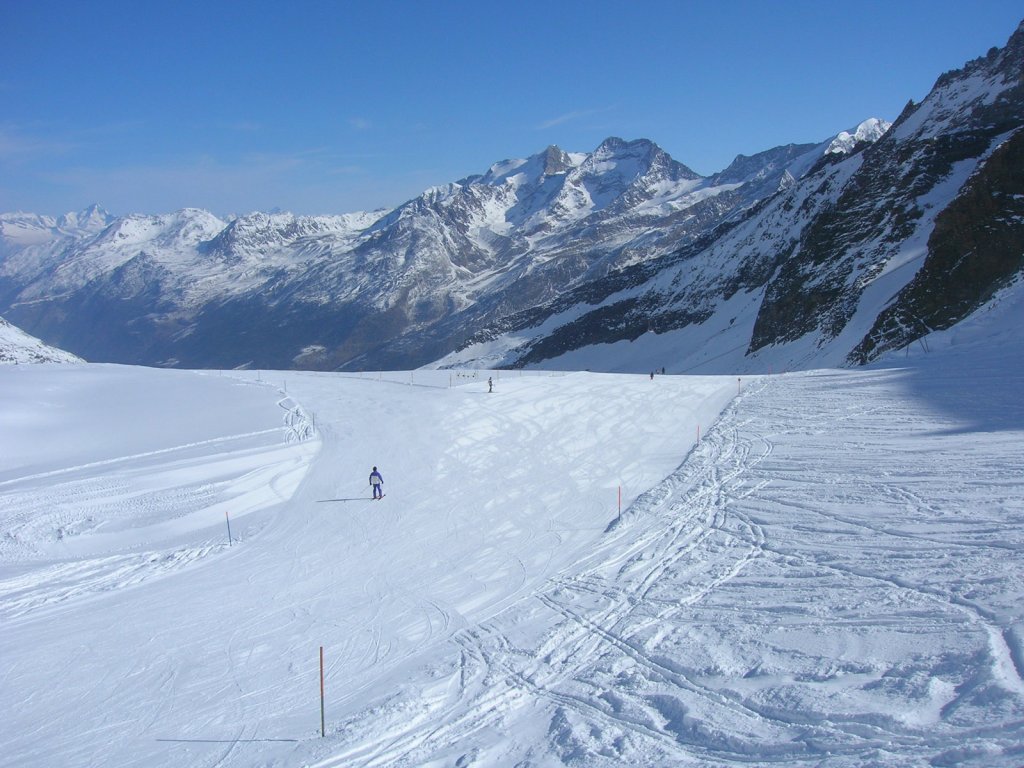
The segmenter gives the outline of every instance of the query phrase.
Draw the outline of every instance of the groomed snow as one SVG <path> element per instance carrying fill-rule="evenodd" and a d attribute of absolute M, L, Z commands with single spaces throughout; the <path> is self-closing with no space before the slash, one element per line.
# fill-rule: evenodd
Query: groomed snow
<path fill-rule="evenodd" d="M 6 707 L 0 726 L 1 765 L 268 766 L 1019 765 L 1024 757 L 1024 580 L 1020 567 L 1024 538 L 1024 345 L 959 345 L 871 370 L 830 370 L 756 378 L 494 372 L 493 394 L 482 372 L 424 371 L 356 376 L 286 373 L 187 373 L 88 365 L 0 367 L 0 527 L 0 671 Z M 376 463 L 385 477 L 385 500 L 370 502 L 366 476 Z M 326 661 L 326 738 L 320 738 L 319 647 Z M 227 545 L 225 511 L 231 515 L 234 546 Z"/>

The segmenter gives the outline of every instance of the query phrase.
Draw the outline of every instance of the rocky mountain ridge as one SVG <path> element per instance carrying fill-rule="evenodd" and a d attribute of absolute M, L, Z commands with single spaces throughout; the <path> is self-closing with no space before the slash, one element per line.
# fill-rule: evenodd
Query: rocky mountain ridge
<path fill-rule="evenodd" d="M 585 367 L 594 360 L 618 358 L 621 368 L 655 367 L 659 358 L 671 360 L 670 370 L 739 371 L 866 363 L 937 330 L 951 327 L 1009 290 L 1020 290 L 1024 231 L 1019 157 L 1024 114 L 1021 71 L 1024 25 L 1006 46 L 939 78 L 931 93 L 919 104 L 909 104 L 895 124 L 874 141 L 843 143 L 840 152 L 826 152 L 802 174 L 796 173 L 783 187 L 705 237 L 621 274 L 564 294 L 550 312 L 528 312 L 480 330 L 458 353 L 444 357 L 442 364 L 465 364 L 478 358 L 502 365 Z"/>
<path fill-rule="evenodd" d="M 483 174 L 430 190 L 393 211 L 316 217 L 256 213 L 226 221 L 194 208 L 157 216 L 137 215 L 114 218 L 97 207 L 56 220 L 24 214 L 1 215 L 0 303 L 19 323 L 91 358 L 151 364 L 339 367 L 354 358 L 373 359 L 376 346 L 482 303 L 503 315 L 553 299 L 566 289 L 694 237 L 777 187 L 793 158 L 816 150 L 815 145 L 791 146 L 740 159 L 719 176 L 704 180 L 651 142 L 611 138 L 591 153 L 567 153 L 553 146 L 528 159 L 499 162 Z M 421 353 L 411 352 L 393 364 L 419 365 L 430 361 Z M 451 351 L 440 341 L 429 354 Z"/>

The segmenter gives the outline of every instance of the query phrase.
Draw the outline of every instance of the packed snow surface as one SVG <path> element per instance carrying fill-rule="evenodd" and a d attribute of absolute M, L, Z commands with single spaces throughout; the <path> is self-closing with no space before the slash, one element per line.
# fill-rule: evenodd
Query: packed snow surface
<path fill-rule="evenodd" d="M 5 707 L 0 727 L 1 765 L 237 766 L 1018 765 L 1024 762 L 1024 478 L 1024 353 L 1019 345 L 922 352 L 871 370 L 828 370 L 751 378 L 495 372 L 492 394 L 484 373 L 440 371 L 370 374 L 194 373 L 83 365 L 0 367 L 0 669 Z M 371 502 L 366 477 L 378 465 L 387 497 Z M 325 736 L 321 736 L 319 648 L 325 661 Z"/>

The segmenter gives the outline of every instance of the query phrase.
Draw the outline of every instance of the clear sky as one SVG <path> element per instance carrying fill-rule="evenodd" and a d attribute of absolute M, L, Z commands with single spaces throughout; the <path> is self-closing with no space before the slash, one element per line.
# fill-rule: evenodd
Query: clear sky
<path fill-rule="evenodd" d="M 1024 16 L 1021 0 L 867 0 L 851 3 L 793 0 L 522 0 L 499 2 L 484 0 L 247 0 L 125 0 L 0 0 L 0 211 L 22 210 L 54 215 L 98 202 L 114 214 L 168 212 L 184 207 L 202 207 L 220 215 L 278 208 L 306 214 L 341 213 L 399 205 L 427 188 L 485 171 L 495 161 L 532 155 L 553 143 L 568 151 L 591 151 L 609 136 L 650 139 L 701 175 L 724 169 L 734 157 L 789 143 L 820 141 L 871 116 L 894 120 L 909 99 L 922 100 L 940 74 L 1005 43 Z"/>

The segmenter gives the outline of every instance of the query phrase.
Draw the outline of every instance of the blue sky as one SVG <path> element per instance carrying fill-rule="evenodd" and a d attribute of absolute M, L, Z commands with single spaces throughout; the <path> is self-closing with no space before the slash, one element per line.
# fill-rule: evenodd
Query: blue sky
<path fill-rule="evenodd" d="M 0 211 L 23 210 L 54 215 L 98 202 L 115 214 L 167 212 L 197 206 L 221 215 L 279 208 L 305 214 L 339 213 L 396 206 L 427 188 L 485 171 L 495 161 L 537 153 L 553 143 L 569 151 L 591 151 L 607 136 L 651 139 L 679 160 L 705 176 L 726 167 L 734 157 L 793 142 L 819 141 L 873 116 L 894 120 L 909 99 L 922 100 L 940 74 L 1005 43 L 1024 16 L 1019 0 L 801 2 L 548 0 L 399 2 L 395 0 L 203 2 L 0 0 Z"/>

